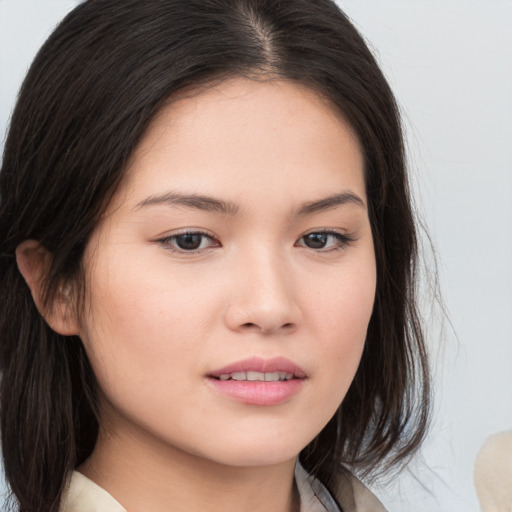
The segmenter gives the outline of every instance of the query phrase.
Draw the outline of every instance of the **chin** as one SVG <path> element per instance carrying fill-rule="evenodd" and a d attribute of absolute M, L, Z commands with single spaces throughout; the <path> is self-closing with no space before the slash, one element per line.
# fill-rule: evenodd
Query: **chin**
<path fill-rule="evenodd" d="M 283 464 L 290 461 L 294 461 L 299 454 L 300 450 L 274 452 L 264 447 L 260 447 L 259 449 L 252 451 L 247 450 L 245 453 L 241 452 L 235 453 L 227 453 L 220 455 L 217 459 L 218 462 L 224 465 L 234 467 L 258 467 L 278 465 Z"/>
<path fill-rule="evenodd" d="M 218 443 L 210 452 L 210 458 L 224 465 L 238 467 L 249 467 L 279 465 L 296 459 L 301 450 L 309 443 L 310 439 L 290 439 L 290 435 L 285 443 L 279 435 L 274 437 L 266 439 L 238 440 L 230 440 L 221 448 Z"/>

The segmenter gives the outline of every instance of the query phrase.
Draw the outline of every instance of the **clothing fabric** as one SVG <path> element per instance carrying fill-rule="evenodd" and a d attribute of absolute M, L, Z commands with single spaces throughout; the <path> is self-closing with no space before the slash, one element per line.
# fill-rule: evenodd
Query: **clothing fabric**
<path fill-rule="evenodd" d="M 296 464 L 295 479 L 300 498 L 300 512 L 386 512 L 382 504 L 359 480 L 352 476 L 343 474 L 339 477 L 333 497 L 323 484 L 309 475 L 300 464 Z M 127 512 L 125 508 L 112 497 L 108 492 L 80 473 L 75 471 L 72 476 L 68 490 L 65 496 L 61 512 Z"/>
<path fill-rule="evenodd" d="M 474 482 L 478 498 L 483 512 L 512 512 L 512 430 L 495 434 L 488 438 L 477 457 L 474 468 Z"/>

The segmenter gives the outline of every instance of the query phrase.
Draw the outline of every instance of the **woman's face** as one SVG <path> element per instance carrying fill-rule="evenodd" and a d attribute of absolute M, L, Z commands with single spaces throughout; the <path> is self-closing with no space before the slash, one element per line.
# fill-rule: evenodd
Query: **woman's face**
<path fill-rule="evenodd" d="M 285 81 L 262 83 L 239 78 L 230 80 L 190 97 L 179 99 L 159 113 L 134 155 L 122 185 L 96 229 L 86 251 L 87 303 L 79 331 L 101 389 L 101 420 L 117 438 L 140 442 L 155 453 L 177 450 L 203 460 L 238 466 L 271 464 L 291 459 L 321 431 L 342 401 L 358 367 L 373 306 L 376 279 L 374 251 L 367 209 L 361 149 L 350 128 L 326 101 L 307 88 Z"/>

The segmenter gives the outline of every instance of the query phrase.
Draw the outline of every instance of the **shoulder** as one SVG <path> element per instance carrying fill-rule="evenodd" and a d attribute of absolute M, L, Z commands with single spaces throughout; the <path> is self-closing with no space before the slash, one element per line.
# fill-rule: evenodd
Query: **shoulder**
<path fill-rule="evenodd" d="M 475 462 L 474 469 L 474 483 L 481 506 L 484 511 L 498 510 L 508 511 L 512 511 L 512 430 L 495 434 L 488 438 L 479 453 Z"/>

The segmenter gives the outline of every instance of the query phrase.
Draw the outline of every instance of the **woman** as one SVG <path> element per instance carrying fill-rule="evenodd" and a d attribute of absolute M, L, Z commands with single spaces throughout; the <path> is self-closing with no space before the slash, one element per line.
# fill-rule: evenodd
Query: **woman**
<path fill-rule="evenodd" d="M 429 403 L 428 366 L 414 298 L 415 228 L 409 199 L 399 116 L 391 91 L 362 38 L 331 0 L 147 0 L 88 0 L 71 12 L 45 43 L 26 77 L 11 123 L 0 176 L 2 432 L 5 472 L 20 511 L 159 510 L 378 510 L 382 507 L 352 474 L 372 477 L 411 457 L 425 434 Z"/>

